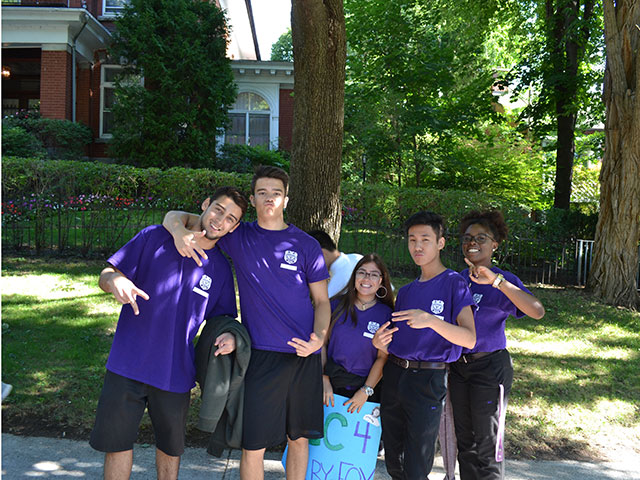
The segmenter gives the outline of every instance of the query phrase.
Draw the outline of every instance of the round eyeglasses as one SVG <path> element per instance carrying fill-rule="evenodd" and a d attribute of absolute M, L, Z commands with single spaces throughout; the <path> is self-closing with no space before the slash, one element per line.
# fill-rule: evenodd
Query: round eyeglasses
<path fill-rule="evenodd" d="M 474 241 L 478 244 L 485 244 L 488 240 L 495 241 L 492 237 L 485 233 L 481 233 L 475 236 L 467 234 L 461 236 L 460 239 L 463 244 L 468 244 Z"/>
<path fill-rule="evenodd" d="M 381 273 L 375 271 L 371 272 L 367 272 L 366 270 L 360 269 L 356 271 L 356 278 L 361 279 L 363 279 L 369 277 L 371 280 L 376 281 L 380 280 L 382 277 Z"/>

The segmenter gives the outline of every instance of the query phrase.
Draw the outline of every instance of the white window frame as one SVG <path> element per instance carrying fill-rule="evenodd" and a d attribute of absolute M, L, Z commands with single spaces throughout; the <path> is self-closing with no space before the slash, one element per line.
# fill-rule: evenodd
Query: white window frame
<path fill-rule="evenodd" d="M 252 114 L 263 115 L 268 118 L 269 134 L 269 138 L 267 144 L 265 145 L 268 150 L 272 150 L 271 131 L 271 127 L 273 107 L 269 102 L 269 98 L 260 92 L 252 90 L 245 90 L 238 92 L 238 96 L 245 93 L 257 95 L 262 98 L 268 106 L 270 110 L 256 110 L 234 109 L 230 109 L 228 114 L 244 114 L 245 118 L 245 138 L 244 145 L 249 145 L 250 135 L 250 130 L 249 126 L 250 122 L 249 116 Z M 222 143 L 226 143 L 226 131 L 223 136 Z"/>
<path fill-rule="evenodd" d="M 115 82 L 109 82 L 105 81 L 105 71 L 108 69 L 118 70 L 122 70 L 122 67 L 120 65 L 116 65 L 102 64 L 101 67 L 100 96 L 100 110 L 99 133 L 100 138 L 107 139 L 112 138 L 112 133 L 104 133 L 104 122 L 105 104 L 104 106 L 105 97 L 104 93 L 106 88 L 115 89 Z"/>
<path fill-rule="evenodd" d="M 107 4 L 107 0 L 103 0 L 102 5 L 102 15 L 106 17 L 114 17 L 120 15 L 124 7 L 118 6 L 108 6 Z"/>

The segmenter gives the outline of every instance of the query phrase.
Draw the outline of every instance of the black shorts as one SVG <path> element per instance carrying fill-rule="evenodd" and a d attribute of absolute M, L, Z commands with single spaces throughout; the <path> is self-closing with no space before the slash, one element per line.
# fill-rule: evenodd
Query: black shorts
<path fill-rule="evenodd" d="M 181 393 L 170 392 L 106 371 L 103 388 L 97 407 L 95 424 L 90 439 L 90 444 L 94 449 L 104 452 L 117 452 L 131 450 L 137 437 L 139 424 L 147 407 L 155 435 L 157 448 L 169 456 L 179 456 L 184 452 L 185 434 L 191 392 Z"/>
<path fill-rule="evenodd" d="M 260 350 L 252 350 L 251 359 L 245 378 L 245 387 L 242 447 L 248 450 L 257 450 L 282 444 L 288 438 L 295 440 L 302 437 L 316 439 L 323 437 L 323 393 L 321 359 L 319 354 L 314 354 L 307 357 L 300 357 L 294 354 Z"/>

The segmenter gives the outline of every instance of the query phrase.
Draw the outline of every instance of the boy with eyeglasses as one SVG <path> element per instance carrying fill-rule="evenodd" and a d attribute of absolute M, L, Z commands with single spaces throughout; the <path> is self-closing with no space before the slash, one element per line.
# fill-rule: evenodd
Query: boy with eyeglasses
<path fill-rule="evenodd" d="M 409 217 L 405 224 L 409 251 L 414 261 L 421 269 L 420 278 L 398 290 L 392 328 L 389 321 L 379 329 L 373 340 L 374 346 L 390 354 L 384 369 L 385 387 L 382 392 L 381 413 L 387 472 L 395 480 L 425 480 L 432 468 L 443 400 L 446 392 L 445 379 L 445 364 L 456 361 L 460 356 L 462 347 L 473 348 L 476 338 L 472 307 L 474 302 L 465 279 L 455 271 L 446 268 L 441 262 L 440 253 L 445 246 L 443 218 L 432 212 L 421 211 Z"/>

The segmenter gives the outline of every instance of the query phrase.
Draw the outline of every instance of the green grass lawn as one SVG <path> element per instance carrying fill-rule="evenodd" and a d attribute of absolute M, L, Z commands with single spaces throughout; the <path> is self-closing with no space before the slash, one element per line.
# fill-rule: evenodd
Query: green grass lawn
<path fill-rule="evenodd" d="M 599 304 L 580 290 L 549 287 L 533 289 L 546 306 L 547 314 L 541 322 L 527 318 L 509 321 L 507 335 L 514 363 L 515 375 L 507 422 L 507 447 L 510 458 L 603 458 L 639 452 L 640 438 L 640 313 Z M 104 294 L 97 286 L 98 274 L 105 264 L 99 261 L 10 258 L 2 259 L 2 379 L 15 387 L 2 406 L 3 431 L 24 434 L 50 435 L 86 439 L 90 430 L 119 308 L 111 295 Z M 187 432 L 191 444 L 202 445 L 206 436 L 195 429 L 198 390 L 194 389 L 192 411 Z M 147 419 L 141 429 L 141 442 L 152 442 Z M 411 279 L 393 278 L 394 285 L 399 288 Z"/>

